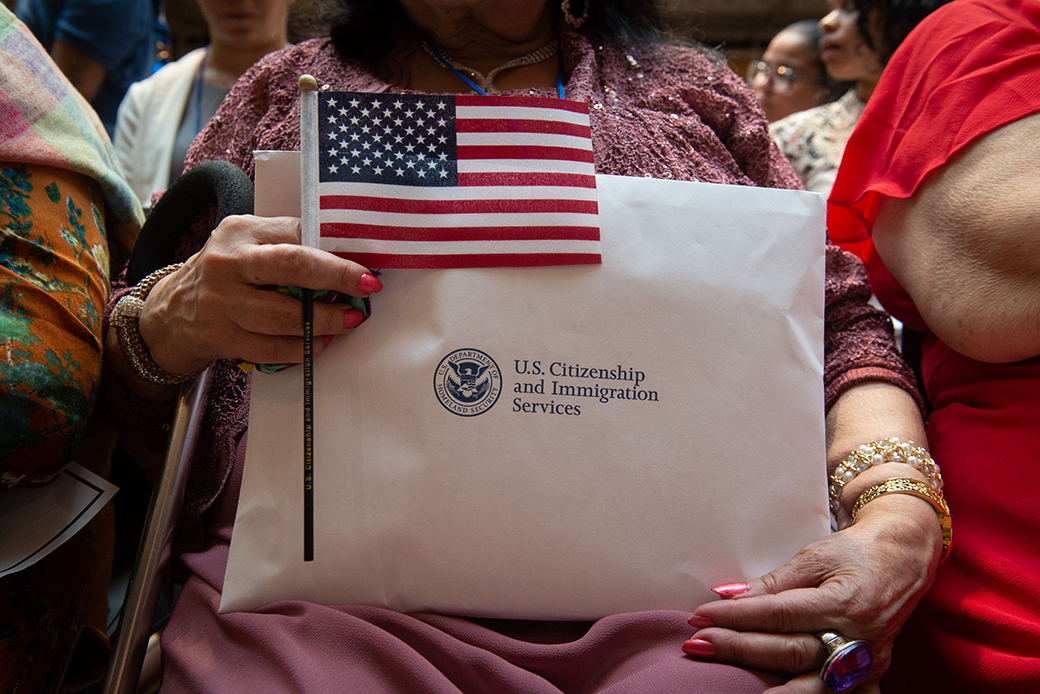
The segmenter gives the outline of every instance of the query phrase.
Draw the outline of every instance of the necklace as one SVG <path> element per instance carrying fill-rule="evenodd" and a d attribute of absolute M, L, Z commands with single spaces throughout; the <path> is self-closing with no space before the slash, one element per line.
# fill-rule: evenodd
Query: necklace
<path fill-rule="evenodd" d="M 557 38 L 536 50 L 509 61 L 495 68 L 485 75 L 459 62 L 453 58 L 442 53 L 423 36 L 421 44 L 424 50 L 440 64 L 458 77 L 479 94 L 486 95 L 497 92 L 493 83 L 495 76 L 502 71 L 511 68 L 533 65 L 545 61 L 557 53 L 559 44 Z M 557 79 L 557 91 L 563 99 L 562 69 Z"/>
<path fill-rule="evenodd" d="M 223 90 L 226 95 L 237 80 L 237 76 L 220 69 L 211 66 L 207 75 L 207 63 L 211 47 L 207 46 L 197 69 L 193 86 L 195 98 L 195 131 L 196 137 L 205 123 L 202 119 L 202 105 L 204 84 L 209 86 L 218 88 Z"/>

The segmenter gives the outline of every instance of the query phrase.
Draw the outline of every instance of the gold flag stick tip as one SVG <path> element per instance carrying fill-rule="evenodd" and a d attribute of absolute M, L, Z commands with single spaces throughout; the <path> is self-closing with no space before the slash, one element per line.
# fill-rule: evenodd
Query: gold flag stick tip
<path fill-rule="evenodd" d="M 312 75 L 306 74 L 301 76 L 298 81 L 298 88 L 301 92 L 308 91 L 316 91 L 318 88 L 317 80 Z"/>

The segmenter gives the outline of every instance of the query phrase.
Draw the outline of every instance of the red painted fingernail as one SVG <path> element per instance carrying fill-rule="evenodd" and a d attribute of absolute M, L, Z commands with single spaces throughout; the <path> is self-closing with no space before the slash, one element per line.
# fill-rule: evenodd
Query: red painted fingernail
<path fill-rule="evenodd" d="M 334 336 L 332 335 L 326 335 L 322 337 L 325 346 L 328 346 L 332 340 Z"/>
<path fill-rule="evenodd" d="M 744 593 L 749 590 L 749 584 L 743 582 L 733 583 L 721 584 L 710 589 L 721 597 L 724 598 L 730 598 Z"/>
<path fill-rule="evenodd" d="M 711 619 L 705 616 L 697 614 L 694 614 L 688 621 L 690 626 L 700 629 L 715 626 Z"/>
<path fill-rule="evenodd" d="M 682 651 L 688 655 L 699 657 L 706 657 L 708 658 L 715 657 L 716 653 L 715 647 L 708 641 L 701 639 L 692 639 L 685 642 L 682 646 Z"/>
<path fill-rule="evenodd" d="M 383 286 L 382 282 L 375 277 L 367 273 L 361 275 L 358 284 L 358 289 L 360 292 L 370 294 L 377 293 L 382 290 Z"/>
<path fill-rule="evenodd" d="M 344 328 L 353 328 L 360 324 L 365 318 L 364 313 L 356 309 L 352 309 L 345 312 L 344 317 Z"/>

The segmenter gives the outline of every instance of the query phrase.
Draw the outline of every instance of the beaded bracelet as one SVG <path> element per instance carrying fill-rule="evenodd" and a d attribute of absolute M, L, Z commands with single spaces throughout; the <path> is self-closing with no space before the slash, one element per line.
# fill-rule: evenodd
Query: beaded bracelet
<path fill-rule="evenodd" d="M 911 441 L 903 442 L 897 436 L 859 446 L 842 461 L 832 473 L 829 487 L 831 511 L 836 515 L 841 505 L 841 497 L 844 487 L 858 475 L 873 466 L 888 463 L 904 463 L 912 466 L 924 474 L 930 486 L 940 493 L 943 485 L 939 468 L 926 450 Z"/>
<path fill-rule="evenodd" d="M 190 374 L 176 374 L 166 371 L 154 361 L 139 331 L 139 319 L 145 300 L 152 289 L 161 279 L 179 269 L 183 263 L 176 263 L 160 269 L 147 276 L 118 301 L 110 316 L 110 323 L 116 332 L 119 345 L 131 368 L 141 379 L 157 385 L 167 386 L 180 384 L 197 376 L 201 371 Z"/>
<path fill-rule="evenodd" d="M 852 522 L 854 523 L 859 512 L 866 504 L 882 496 L 889 494 L 908 494 L 928 501 L 936 511 L 940 523 L 942 534 L 942 548 L 940 560 L 945 559 L 949 552 L 952 541 L 952 522 L 950 516 L 949 509 L 941 492 L 918 480 L 903 478 L 897 478 L 884 481 L 869 488 L 857 499 L 852 511 Z"/>

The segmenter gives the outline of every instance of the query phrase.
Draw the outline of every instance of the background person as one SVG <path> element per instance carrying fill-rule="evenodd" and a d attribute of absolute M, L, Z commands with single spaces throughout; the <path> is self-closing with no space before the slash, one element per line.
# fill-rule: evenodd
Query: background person
<path fill-rule="evenodd" d="M 934 571 L 941 548 L 939 524 L 929 503 L 904 495 L 889 495 L 867 504 L 855 525 L 812 546 L 777 574 L 780 596 L 764 596 L 766 582 L 745 587 L 749 598 L 705 607 L 718 621 L 686 647 L 699 661 L 678 655 L 691 632 L 688 612 L 660 611 L 615 615 L 591 624 L 473 620 L 443 615 L 408 615 L 374 607 L 283 602 L 254 613 L 217 614 L 248 435 L 248 378 L 230 359 L 276 364 L 301 360 L 300 303 L 255 285 L 307 283 L 365 297 L 382 288 L 366 268 L 315 249 L 300 248 L 298 221 L 241 217 L 194 229 L 184 266 L 168 268 L 145 298 L 138 329 L 148 353 L 150 380 L 131 365 L 113 330 L 106 337 L 111 367 L 121 378 L 127 403 L 170 399 L 174 382 L 214 362 L 213 398 L 203 421 L 186 528 L 191 550 L 180 557 L 192 572 L 163 636 L 164 688 L 169 692 L 225 689 L 308 690 L 347 680 L 364 691 L 457 691 L 660 690 L 757 692 L 790 678 L 818 680 L 826 649 L 812 632 L 830 627 L 872 642 L 878 655 L 871 682 L 885 669 L 890 641 Z M 263 59 L 240 79 L 189 153 L 186 167 L 217 158 L 253 172 L 253 150 L 297 148 L 299 139 L 298 77 L 307 72 L 335 91 L 470 93 L 465 83 L 421 46 L 424 38 L 454 61 L 484 75 L 511 60 L 557 44 L 561 55 L 502 71 L 487 87 L 506 94 L 556 97 L 559 79 L 568 98 L 589 102 L 596 170 L 603 173 L 797 189 L 798 181 L 768 135 L 765 122 L 747 85 L 705 52 L 664 43 L 652 2 L 551 3 L 544 0 L 374 0 L 343 3 L 352 12 L 329 40 L 309 41 Z M 865 277 L 857 260 L 832 247 L 828 250 L 826 386 L 832 467 L 860 443 L 893 436 L 924 441 L 910 373 L 895 351 L 886 317 L 868 307 Z M 843 527 L 858 494 L 883 478 L 921 476 L 911 465 L 889 463 L 871 469 L 846 486 L 837 512 Z M 344 335 L 362 319 L 358 312 L 329 304 L 314 307 L 318 335 Z M 758 609 L 773 599 L 797 607 L 796 633 L 777 633 L 774 616 Z M 726 645 L 747 637 L 740 629 L 766 634 L 738 657 Z M 733 604 L 749 609 L 743 627 L 727 617 Z M 145 431 L 145 421 L 123 421 L 123 428 Z M 758 668 L 754 671 L 726 666 L 712 659 Z M 844 609 L 854 597 L 860 604 L 855 614 Z"/>
<path fill-rule="evenodd" d="M 213 115 L 237 78 L 263 56 L 286 45 L 289 0 L 198 0 L 209 31 L 210 46 L 193 50 L 175 62 L 167 65 L 146 80 L 131 85 L 120 107 L 114 141 L 119 162 L 128 182 L 140 200 L 147 206 L 154 192 L 166 189 L 183 171 L 184 158 L 193 140 Z"/>
<path fill-rule="evenodd" d="M 819 43 L 822 33 L 817 22 L 813 20 L 804 20 L 789 25 L 776 34 L 769 44 L 761 60 L 752 62 L 748 68 L 748 81 L 755 93 L 770 123 L 797 112 L 806 110 L 833 101 L 842 95 L 848 88 L 848 84 L 835 82 L 828 76 L 820 54 Z"/>
<path fill-rule="evenodd" d="M 828 194 L 840 165 L 847 141 L 880 77 L 886 61 L 914 26 L 932 11 L 950 0 L 829 0 L 830 12 L 818 23 L 822 33 L 819 45 L 822 59 L 830 78 L 854 83 L 854 87 L 834 102 L 789 116 L 772 124 L 770 130 L 807 190 Z"/>
<path fill-rule="evenodd" d="M 15 13 L 31 30 L 69 80 L 95 109 L 111 138 L 114 132 L 117 110 L 130 84 L 149 75 L 155 58 L 155 42 L 153 31 L 156 8 L 152 0 L 18 0 Z"/>
<path fill-rule="evenodd" d="M 928 335 L 923 345 L 922 379 L 934 410 L 928 419 L 928 439 L 944 473 L 948 503 L 956 515 L 957 535 L 950 557 L 897 640 L 893 668 L 884 683 L 886 693 L 907 694 L 927 691 L 982 694 L 1040 691 L 1040 508 L 1035 501 L 1040 483 L 1040 209 L 1036 194 L 1040 183 L 1040 5 L 1029 0 L 957 0 L 923 21 L 894 53 L 851 139 L 827 209 L 832 236 L 865 257 L 875 294 L 898 319 Z"/>

